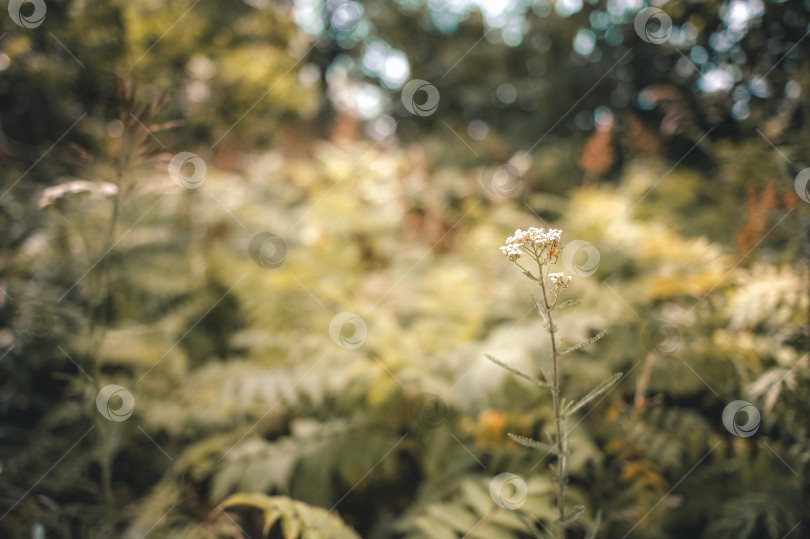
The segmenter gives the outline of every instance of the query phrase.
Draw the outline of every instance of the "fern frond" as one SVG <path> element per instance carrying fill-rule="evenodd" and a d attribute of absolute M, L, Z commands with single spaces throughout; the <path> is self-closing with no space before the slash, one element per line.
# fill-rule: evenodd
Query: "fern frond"
<path fill-rule="evenodd" d="M 285 539 L 297 539 L 313 533 L 326 537 L 338 539 L 360 539 L 359 535 L 334 514 L 323 509 L 311 506 L 284 496 L 269 496 L 259 493 L 237 493 L 227 498 L 214 511 L 239 507 L 247 507 L 261 511 L 263 517 L 262 534 L 266 538 L 277 521 L 281 521 L 281 529 Z"/>

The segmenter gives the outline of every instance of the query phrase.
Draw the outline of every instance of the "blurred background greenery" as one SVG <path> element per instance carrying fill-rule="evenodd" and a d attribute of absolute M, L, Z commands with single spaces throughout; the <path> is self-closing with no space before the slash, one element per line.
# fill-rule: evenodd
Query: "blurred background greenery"
<path fill-rule="evenodd" d="M 588 276 L 580 256 L 559 269 L 575 275 L 570 294 L 584 303 L 559 315 L 560 339 L 570 345 L 608 329 L 605 340 L 565 357 L 561 372 L 566 393 L 579 396 L 615 370 L 626 373 L 618 387 L 572 421 L 568 497 L 588 508 L 570 536 L 623 537 L 810 538 L 808 261 L 810 238 L 806 168 L 809 158 L 810 2 L 749 0 L 644 2 L 633 0 L 194 0 L 164 3 L 145 0 L 14 0 L 0 18 L 0 324 L 0 537 L 532 537 L 527 522 L 543 537 L 556 517 L 550 460 L 507 439 L 507 431 L 540 438 L 553 427 L 550 397 L 486 361 L 486 352 L 535 375 L 548 363 L 548 345 L 525 281 L 496 249 L 516 227 L 551 226 L 596 248 L 599 266 Z M 502 471 L 521 476 L 529 495 L 515 512 L 495 505 L 488 488 Z M 753 437 L 735 436 L 722 422 L 723 409 L 734 400 L 748 401 L 762 419 Z M 125 420 L 109 420 L 96 395 L 111 383 L 132 394 L 135 408 Z M 174 172 L 202 180 L 187 190 L 172 179 L 170 159 L 181 151 L 200 157 Z M 413 79 L 440 98 L 434 111 L 425 90 L 408 97 Z"/>

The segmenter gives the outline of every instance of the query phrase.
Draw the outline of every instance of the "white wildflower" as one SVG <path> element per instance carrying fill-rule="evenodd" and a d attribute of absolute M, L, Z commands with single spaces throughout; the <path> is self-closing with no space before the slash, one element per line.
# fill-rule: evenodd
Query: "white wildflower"
<path fill-rule="evenodd" d="M 93 182 L 82 180 L 75 180 L 48 187 L 44 189 L 38 203 L 40 209 L 44 208 L 69 195 L 80 194 L 88 194 L 92 196 L 103 197 L 110 197 L 115 196 L 118 192 L 118 186 L 108 182 Z"/>
<path fill-rule="evenodd" d="M 507 243 L 508 244 L 499 248 L 503 254 L 513 261 L 518 260 L 519 256 L 524 253 L 520 250 L 520 245 L 513 244 Z"/>
<path fill-rule="evenodd" d="M 560 272 L 553 273 L 549 273 L 548 276 L 549 280 L 560 288 L 567 288 L 571 285 L 572 276 L 568 275 L 564 275 L 564 273 Z"/>
<path fill-rule="evenodd" d="M 524 254 L 521 248 L 526 249 L 535 256 L 547 261 L 554 259 L 558 256 L 558 245 L 561 238 L 562 230 L 556 229 L 551 229 L 547 230 L 541 227 L 531 227 L 525 231 L 517 229 L 514 234 L 507 238 L 504 245 L 499 248 L 504 255 L 514 262 L 520 255 Z"/>

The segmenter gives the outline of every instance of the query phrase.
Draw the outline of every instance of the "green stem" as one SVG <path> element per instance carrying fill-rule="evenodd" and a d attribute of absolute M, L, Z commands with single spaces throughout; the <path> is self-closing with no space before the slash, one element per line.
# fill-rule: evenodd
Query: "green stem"
<path fill-rule="evenodd" d="M 560 404 L 560 391 L 558 379 L 558 367 L 557 362 L 558 358 L 552 312 L 553 307 L 549 305 L 545 283 L 544 267 L 538 258 L 538 265 L 540 269 L 540 283 L 544 306 L 546 312 L 552 352 L 552 392 L 556 434 L 559 451 L 557 461 L 557 496 L 559 519 L 559 539 L 565 539 L 565 527 L 562 521 L 564 516 L 564 509 L 563 505 L 567 446 L 567 436 L 564 419 L 561 413 Z"/>
<path fill-rule="evenodd" d="M 92 316 L 91 331 L 94 336 L 91 355 L 93 359 L 93 368 L 96 393 L 100 390 L 101 386 L 102 365 L 101 348 L 105 339 L 107 327 L 107 309 L 104 304 L 109 292 L 109 274 L 106 260 L 102 260 L 99 269 L 99 297 Z M 100 414 L 95 413 L 96 424 L 99 429 L 101 443 L 100 462 L 102 489 L 106 507 L 111 511 L 115 508 L 115 502 L 112 486 L 113 451 L 112 442 L 109 431 L 110 426 Z M 103 252 L 108 256 L 113 247 L 114 232 L 118 218 L 119 194 L 115 194 L 113 201 L 113 207 Z"/>
<path fill-rule="evenodd" d="M 102 363 L 101 350 L 106 334 L 108 324 L 105 300 L 109 298 L 110 284 L 108 261 L 114 247 L 115 231 L 119 217 L 120 198 L 123 187 L 124 174 L 127 158 L 127 130 L 125 129 L 122 137 L 120 153 L 117 157 L 115 169 L 118 191 L 112 198 L 112 210 L 102 250 L 102 259 L 99 265 L 97 282 L 96 299 L 91 305 L 90 322 L 91 348 L 88 355 L 93 360 L 93 375 L 96 394 L 101 388 Z M 99 456 L 99 463 L 101 474 L 101 483 L 104 501 L 108 510 L 113 511 L 115 503 L 112 485 L 114 444 L 110 434 L 110 425 L 99 413 L 94 414 L 96 426 L 99 430 L 100 445 Z"/>

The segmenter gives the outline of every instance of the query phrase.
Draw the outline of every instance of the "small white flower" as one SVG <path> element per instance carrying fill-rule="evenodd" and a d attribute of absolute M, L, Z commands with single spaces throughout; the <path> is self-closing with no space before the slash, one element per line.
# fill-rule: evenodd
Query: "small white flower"
<path fill-rule="evenodd" d="M 524 231 L 517 229 L 513 236 L 508 237 L 505 244 L 520 244 L 524 243 L 528 234 L 528 231 Z"/>
<path fill-rule="evenodd" d="M 506 243 L 508 244 L 499 248 L 504 255 L 508 258 L 513 261 L 517 260 L 521 254 L 523 254 L 518 244 L 512 244 Z"/>
<path fill-rule="evenodd" d="M 505 242 L 505 245 L 500 248 L 501 252 L 511 260 L 514 261 L 523 253 L 520 249 L 521 247 L 529 249 L 531 253 L 537 256 L 541 256 L 544 261 L 549 261 L 556 258 L 558 252 L 557 248 L 560 240 L 562 231 L 558 229 L 549 229 L 547 232 L 545 228 L 530 227 L 525 231 L 520 229 L 516 229 L 514 234 L 508 237 Z"/>
<path fill-rule="evenodd" d="M 570 275 L 566 276 L 561 272 L 557 272 L 553 273 L 549 273 L 548 277 L 550 281 L 558 286 L 558 288 L 567 288 L 570 286 L 572 278 Z"/>

